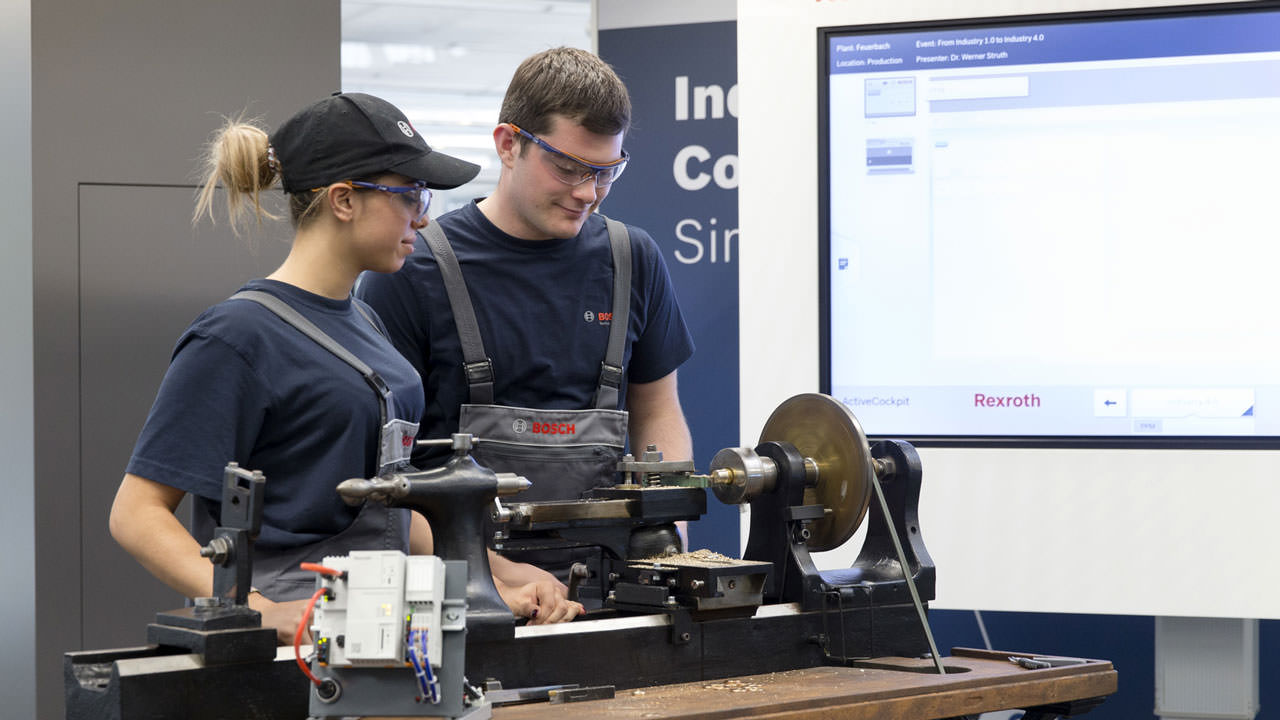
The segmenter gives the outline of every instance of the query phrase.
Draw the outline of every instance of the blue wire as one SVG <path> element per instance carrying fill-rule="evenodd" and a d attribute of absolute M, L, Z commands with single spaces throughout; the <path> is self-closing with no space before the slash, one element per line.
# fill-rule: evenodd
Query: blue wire
<path fill-rule="evenodd" d="M 431 703 L 436 704 L 440 702 L 439 684 L 432 671 L 429 659 L 427 644 L 427 630 L 420 631 L 419 640 L 421 644 L 421 649 L 424 660 L 423 664 L 426 676 L 430 686 Z"/>
<path fill-rule="evenodd" d="M 423 668 L 423 663 L 417 656 L 417 647 L 418 643 L 417 638 L 418 631 L 411 630 L 409 635 L 408 654 L 410 662 L 414 670 L 415 675 L 421 694 L 420 702 L 430 697 L 433 703 L 438 701 L 434 699 L 434 694 L 428 683 L 428 678 Z M 429 658 L 426 665 L 429 670 Z"/>

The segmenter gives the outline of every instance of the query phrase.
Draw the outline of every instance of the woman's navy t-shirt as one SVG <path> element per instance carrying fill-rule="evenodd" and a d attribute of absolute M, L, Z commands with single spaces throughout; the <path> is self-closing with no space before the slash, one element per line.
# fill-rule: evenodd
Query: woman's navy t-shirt
<path fill-rule="evenodd" d="M 375 475 L 380 428 L 380 410 L 377 396 L 359 372 L 257 302 L 228 299 L 207 310 L 182 334 L 126 472 L 191 493 L 195 501 L 195 538 L 205 543 L 218 523 L 224 465 L 233 460 L 245 469 L 262 471 L 266 478 L 263 520 L 258 545 L 264 549 L 293 547 L 327 538 L 348 527 L 358 510 L 345 505 L 334 489 L 344 479 Z M 384 378 L 393 391 L 392 416 L 418 423 L 424 409 L 423 385 L 416 371 L 353 304 L 360 300 L 326 298 L 284 283 L 264 279 L 249 282 L 241 289 L 265 291 L 284 300 Z M 373 311 L 362 305 L 369 317 L 380 323 Z"/>

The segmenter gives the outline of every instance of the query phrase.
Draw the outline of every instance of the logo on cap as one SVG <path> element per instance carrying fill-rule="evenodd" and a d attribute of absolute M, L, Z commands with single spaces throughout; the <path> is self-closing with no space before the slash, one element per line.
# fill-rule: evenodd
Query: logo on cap
<path fill-rule="evenodd" d="M 411 126 L 407 122 L 403 121 L 398 121 L 397 125 L 402 133 L 407 137 L 411 138 L 414 137 L 414 132 Z"/>

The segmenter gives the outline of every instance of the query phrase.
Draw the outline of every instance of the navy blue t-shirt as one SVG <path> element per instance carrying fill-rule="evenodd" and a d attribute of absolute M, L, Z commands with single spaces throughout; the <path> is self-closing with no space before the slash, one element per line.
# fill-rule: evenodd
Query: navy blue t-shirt
<path fill-rule="evenodd" d="M 490 222 L 473 202 L 438 219 L 456 255 L 474 307 L 485 350 L 495 366 L 494 401 L 497 405 L 552 409 L 591 408 L 607 346 L 612 305 L 613 263 L 605 218 L 592 214 L 575 238 L 528 241 L 505 234 Z M 421 237 L 401 270 L 393 274 L 364 274 L 356 294 L 371 305 L 386 323 L 390 339 L 423 376 L 427 403 L 419 438 L 444 438 L 457 431 L 461 404 L 470 401 L 457 329 L 435 258 Z M 633 258 L 630 314 L 619 408 L 625 410 L 626 382 L 649 383 L 669 375 L 693 354 L 693 341 L 681 314 L 662 255 L 653 239 L 640 228 L 628 225 Z M 421 453 L 414 460 L 427 462 Z"/>
<path fill-rule="evenodd" d="M 126 472 L 191 493 L 195 501 L 195 539 L 205 543 L 218 522 L 224 465 L 233 460 L 245 469 L 262 471 L 266 479 L 262 530 L 257 543 L 262 548 L 289 548 L 325 539 L 348 527 L 359 510 L 345 505 L 334 488 L 345 479 L 375 475 L 380 434 L 380 408 L 377 396 L 359 372 L 260 304 L 246 300 L 225 300 L 202 313 L 181 337 Z M 262 279 L 249 282 L 243 289 L 265 291 L 284 300 L 384 378 L 393 392 L 391 415 L 416 423 L 423 413 L 423 387 L 416 371 L 352 304 L 359 301 L 326 298 L 280 282 Z"/>

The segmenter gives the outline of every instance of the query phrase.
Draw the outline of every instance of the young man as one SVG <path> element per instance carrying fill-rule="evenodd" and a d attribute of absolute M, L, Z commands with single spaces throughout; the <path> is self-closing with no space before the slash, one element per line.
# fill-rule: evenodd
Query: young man
<path fill-rule="evenodd" d="M 535 484 L 517 500 L 577 499 L 587 489 L 609 483 L 628 436 L 634 453 L 656 444 L 667 460 L 692 459 L 691 439 L 677 395 L 677 368 L 693 353 L 693 343 L 680 312 L 661 253 L 650 236 L 638 227 L 615 224 L 612 235 L 604 217 L 596 212 L 627 164 L 623 141 L 630 122 L 630 100 L 624 84 L 606 63 L 582 49 L 557 48 L 531 56 L 518 67 L 508 88 L 493 135 L 502 168 L 494 194 L 445 215 L 422 232 L 426 236 L 398 274 L 366 276 L 358 293 L 382 316 L 393 342 L 423 376 L 427 407 L 419 438 L 442 438 L 461 430 L 489 440 L 478 448 L 477 459 L 494 470 L 519 472 Z M 425 467 L 437 461 L 428 454 L 417 454 L 415 463 Z M 542 557 L 538 564 L 561 566 Z"/>

